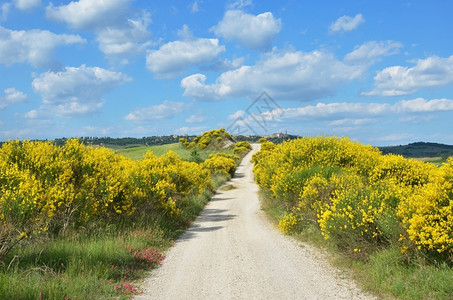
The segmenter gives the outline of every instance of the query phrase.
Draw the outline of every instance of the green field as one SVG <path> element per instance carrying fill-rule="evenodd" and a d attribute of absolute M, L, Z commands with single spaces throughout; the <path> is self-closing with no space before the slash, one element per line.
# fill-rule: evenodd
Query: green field
<path fill-rule="evenodd" d="M 168 151 L 172 150 L 173 151 L 184 160 L 191 160 L 193 150 L 189 149 L 185 149 L 180 143 L 174 143 L 170 144 L 153 146 L 144 146 L 128 148 L 115 149 L 115 152 L 135 160 L 139 160 L 143 158 L 146 152 L 151 151 L 157 156 L 165 155 Z M 219 150 L 196 150 L 201 160 L 205 160 L 210 154 L 219 152 Z M 228 148 L 220 151 L 231 154 L 234 152 Z"/>
<path fill-rule="evenodd" d="M 160 156 L 166 153 L 171 150 L 177 153 L 181 158 L 185 158 L 185 156 L 190 157 L 190 151 L 187 155 L 187 150 L 183 149 L 179 143 L 174 143 L 170 144 L 154 146 L 145 146 L 131 147 L 115 149 L 115 152 L 135 160 L 143 159 L 145 152 L 152 151 L 156 156 Z"/>

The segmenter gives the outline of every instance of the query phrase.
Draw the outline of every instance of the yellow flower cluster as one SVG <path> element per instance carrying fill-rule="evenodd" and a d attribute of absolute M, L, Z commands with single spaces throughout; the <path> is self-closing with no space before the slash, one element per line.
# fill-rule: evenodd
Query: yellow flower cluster
<path fill-rule="evenodd" d="M 452 260 L 453 248 L 453 158 L 451 158 L 439 168 L 433 168 L 430 173 L 430 178 L 428 182 L 421 186 L 416 186 L 408 190 L 405 198 L 402 199 L 399 207 L 398 214 L 406 231 L 406 238 L 419 249 L 426 249 L 440 253 L 449 253 Z M 403 236 L 400 240 L 405 240 Z"/>
<path fill-rule="evenodd" d="M 171 216 L 179 213 L 179 209 L 185 196 L 212 189 L 212 182 L 209 170 L 196 163 L 184 161 L 171 152 L 161 157 L 156 157 L 150 151 L 142 161 L 134 161 L 103 147 L 86 147 L 76 139 L 69 139 L 64 146 L 59 147 L 50 142 L 24 141 L 10 141 L 3 144 L 0 151 L 0 258 L 19 240 L 51 229 L 54 232 L 64 231 L 68 226 L 77 227 L 97 222 L 102 220 L 108 222 L 117 218 L 131 215 L 135 210 L 143 211 L 156 210 Z"/>
<path fill-rule="evenodd" d="M 230 140 L 232 139 L 229 133 L 222 128 L 221 129 L 213 130 L 204 132 L 202 135 L 198 136 L 190 143 L 186 138 L 182 138 L 178 141 L 187 149 L 193 149 L 197 148 L 201 149 L 205 149 L 212 145 L 213 147 L 223 143 L 226 140 Z"/>
<path fill-rule="evenodd" d="M 215 154 L 210 154 L 208 158 L 202 164 L 203 168 L 210 170 L 213 174 L 218 173 L 223 174 L 227 176 L 233 176 L 236 169 L 237 164 L 239 161 L 239 157 L 235 155 L 223 153 L 217 153 Z"/>
<path fill-rule="evenodd" d="M 453 256 L 453 159 L 449 160 L 440 167 L 395 155 L 382 155 L 378 149 L 352 141 L 347 138 L 327 137 L 300 138 L 277 146 L 264 140 L 261 151 L 253 156 L 255 177 L 258 184 L 272 193 L 275 199 L 285 204 L 291 213 L 281 220 L 280 228 L 290 228 L 296 215 L 300 221 L 317 223 L 325 239 L 331 239 L 341 247 L 349 249 L 375 249 L 377 245 L 400 243 L 403 252 L 410 250 L 421 251 L 449 259 Z"/>
<path fill-rule="evenodd" d="M 239 154 L 239 155 L 247 153 L 250 149 L 251 151 L 251 146 L 249 142 L 247 141 L 240 141 L 235 144 L 235 147 L 233 151 L 235 154 Z"/>
<path fill-rule="evenodd" d="M 144 211 L 151 210 L 162 209 L 168 214 L 173 215 L 179 213 L 178 203 L 186 196 L 190 194 L 200 194 L 207 189 L 212 189 L 212 183 L 209 171 L 198 164 L 194 162 L 189 162 L 181 160 L 173 151 L 169 151 L 166 155 L 159 157 L 155 156 L 152 152 L 147 152 L 143 160 L 138 162 L 135 171 L 131 174 L 136 188 L 137 200 L 137 206 L 141 207 Z"/>
<path fill-rule="evenodd" d="M 286 214 L 280 221 L 279 219 L 278 228 L 279 230 L 286 234 L 288 234 L 294 231 L 295 227 L 299 224 L 299 218 L 296 214 L 292 213 L 288 213 L 290 214 Z"/>

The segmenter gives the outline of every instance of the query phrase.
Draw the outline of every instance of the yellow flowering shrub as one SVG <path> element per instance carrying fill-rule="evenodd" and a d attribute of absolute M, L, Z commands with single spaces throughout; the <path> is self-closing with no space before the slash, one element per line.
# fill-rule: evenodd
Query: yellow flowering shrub
<path fill-rule="evenodd" d="M 296 219 L 300 222 L 310 222 L 318 225 L 323 236 L 345 249 L 352 252 L 356 249 L 366 252 L 391 243 L 400 243 L 403 253 L 409 249 L 443 257 L 452 260 L 453 254 L 453 159 L 449 159 L 441 167 L 396 155 L 382 155 L 378 149 L 343 138 L 322 137 L 302 138 L 277 145 L 263 141 L 261 150 L 253 156 L 255 179 L 261 187 L 271 192 L 275 200 L 285 204 L 290 214 L 281 220 L 280 228 L 290 228 Z"/>
<path fill-rule="evenodd" d="M 296 214 L 292 213 L 288 213 L 290 214 L 286 214 L 280 221 L 279 219 L 278 228 L 279 230 L 286 234 L 288 234 L 294 231 L 295 227 L 299 224 L 299 218 Z"/>
<path fill-rule="evenodd" d="M 321 229 L 323 236 L 328 239 L 333 237 L 336 243 L 343 248 L 351 250 L 358 245 L 369 247 L 371 245 L 379 245 L 388 244 L 398 238 L 399 228 L 396 216 L 396 208 L 398 199 L 394 191 L 395 187 L 391 182 L 384 181 L 370 185 L 366 184 L 363 177 L 353 173 L 342 173 L 331 176 L 330 183 L 333 187 L 331 196 L 328 201 L 320 204 L 318 211 L 318 223 Z"/>
<path fill-rule="evenodd" d="M 236 147 L 233 149 L 233 153 L 236 154 L 240 154 L 238 155 L 248 152 L 248 149 L 244 147 Z"/>
<path fill-rule="evenodd" d="M 210 155 L 208 158 L 214 156 L 218 156 L 232 159 L 238 163 L 239 163 L 240 159 L 240 157 L 234 154 L 230 154 L 222 152 L 217 152 L 219 153 L 211 154 Z"/>
<path fill-rule="evenodd" d="M 199 194 L 208 189 L 212 189 L 212 182 L 209 171 L 202 168 L 202 166 L 194 162 L 190 162 L 184 161 L 180 158 L 172 151 L 161 157 L 157 157 L 150 151 L 145 154 L 144 160 L 138 162 L 138 167 L 133 175 L 135 184 L 138 191 L 138 196 L 137 205 L 143 210 L 162 210 L 170 215 L 174 215 L 179 213 L 180 201 L 186 196 L 190 194 Z"/>
<path fill-rule="evenodd" d="M 431 176 L 429 182 L 425 184 L 412 189 L 406 198 L 401 201 L 398 210 L 398 214 L 406 231 L 406 235 L 401 237 L 402 241 L 414 246 L 418 249 L 429 252 L 433 251 L 451 258 L 452 260 L 453 252 L 453 159 L 451 158 L 434 172 L 430 172 Z"/>
<path fill-rule="evenodd" d="M 228 132 L 221 128 L 222 129 L 213 130 L 204 132 L 202 135 L 195 137 L 193 141 L 191 142 L 184 138 L 182 138 L 178 141 L 187 149 L 193 149 L 197 148 L 201 149 L 214 148 L 218 148 L 223 145 L 226 140 L 232 140 L 232 138 Z"/>
<path fill-rule="evenodd" d="M 58 154 L 54 146 L 50 143 L 25 142 L 21 144 L 17 141 L 11 141 L 2 145 L 0 152 L 0 258 L 8 253 L 14 245 L 22 239 L 47 230 L 50 218 L 54 215 L 57 208 L 58 196 L 51 192 L 53 188 L 54 171 L 58 169 Z"/>
<path fill-rule="evenodd" d="M 239 141 L 241 142 L 237 142 L 235 145 L 235 147 L 242 147 L 246 148 L 250 150 L 252 148 L 249 142 L 247 141 Z"/>
<path fill-rule="evenodd" d="M 16 244 L 22 239 L 50 230 L 55 234 L 63 233 L 67 228 L 115 222 L 119 218 L 127 218 L 136 210 L 145 211 L 154 210 L 170 217 L 179 214 L 184 197 L 193 194 L 200 194 L 207 190 L 211 190 L 213 186 L 210 169 L 196 163 L 184 161 L 172 152 L 157 158 L 150 151 L 142 161 L 134 161 L 103 147 L 84 146 L 78 139 L 69 139 L 61 148 L 50 142 L 12 141 L 3 144 L 0 150 L 0 259 Z M 235 157 L 220 157 L 229 163 L 235 165 Z"/>
<path fill-rule="evenodd" d="M 272 167 L 267 163 L 274 148 L 275 148 L 275 144 L 271 142 L 266 141 L 261 144 L 260 151 L 256 152 L 252 157 L 251 161 L 255 164 L 253 168 L 256 182 L 261 185 L 270 188 L 265 183 L 269 177 L 268 171 L 265 170 Z"/>
<path fill-rule="evenodd" d="M 181 138 L 180 137 L 179 142 L 184 148 L 188 149 L 192 148 L 190 146 L 190 142 L 185 138 Z"/>
<path fill-rule="evenodd" d="M 251 150 L 251 146 L 249 142 L 247 141 L 240 141 L 235 144 L 235 146 L 233 150 L 234 154 L 240 154 L 238 155 L 244 154 L 244 155 L 249 151 Z"/>
<path fill-rule="evenodd" d="M 386 154 L 388 155 L 383 155 L 378 158 L 378 162 L 368 177 L 372 183 L 386 178 L 392 178 L 396 184 L 404 186 L 417 186 L 426 184 L 431 178 L 431 174 L 436 171 L 437 167 L 435 165 L 426 163 L 413 159 L 407 159 L 400 155 Z"/>
<path fill-rule="evenodd" d="M 237 160 L 234 158 L 238 156 L 230 157 L 227 155 L 219 153 L 220 154 L 212 154 L 202 163 L 202 167 L 206 169 L 211 171 L 213 174 L 218 173 L 223 174 L 227 176 L 233 176 L 236 169 Z"/>

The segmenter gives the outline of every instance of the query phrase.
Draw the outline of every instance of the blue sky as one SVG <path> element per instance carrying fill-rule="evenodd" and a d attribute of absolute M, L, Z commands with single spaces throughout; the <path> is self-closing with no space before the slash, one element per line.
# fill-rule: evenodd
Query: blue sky
<path fill-rule="evenodd" d="M 452 118 L 453 112 L 453 1 L 414 1 L 303 1 L 211 0 L 177 1 L 87 0 L 73 1 L 12 0 L 0 2 L 0 140 L 17 139 L 48 139 L 83 136 L 137 137 L 174 134 L 198 134 L 204 131 L 222 127 L 242 134 L 285 132 L 306 136 L 325 135 L 348 136 L 363 143 L 375 145 L 394 145 L 420 141 L 427 141 L 453 144 Z"/>

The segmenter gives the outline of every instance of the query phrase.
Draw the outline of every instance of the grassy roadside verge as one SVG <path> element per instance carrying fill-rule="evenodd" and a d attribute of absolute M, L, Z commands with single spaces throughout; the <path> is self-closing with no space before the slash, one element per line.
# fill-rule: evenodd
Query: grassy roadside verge
<path fill-rule="evenodd" d="M 453 299 L 453 268 L 445 264 L 434 264 L 421 257 L 408 262 L 400 253 L 400 249 L 398 245 L 388 247 L 377 251 L 365 259 L 359 259 L 343 253 L 336 247 L 324 239 L 317 225 L 311 224 L 296 229 L 292 236 L 298 240 L 311 244 L 326 251 L 332 264 L 348 272 L 361 288 L 383 299 Z M 262 208 L 266 213 L 273 224 L 277 225 L 279 220 L 289 212 L 283 203 L 275 199 L 267 191 L 260 190 L 260 199 Z"/>

